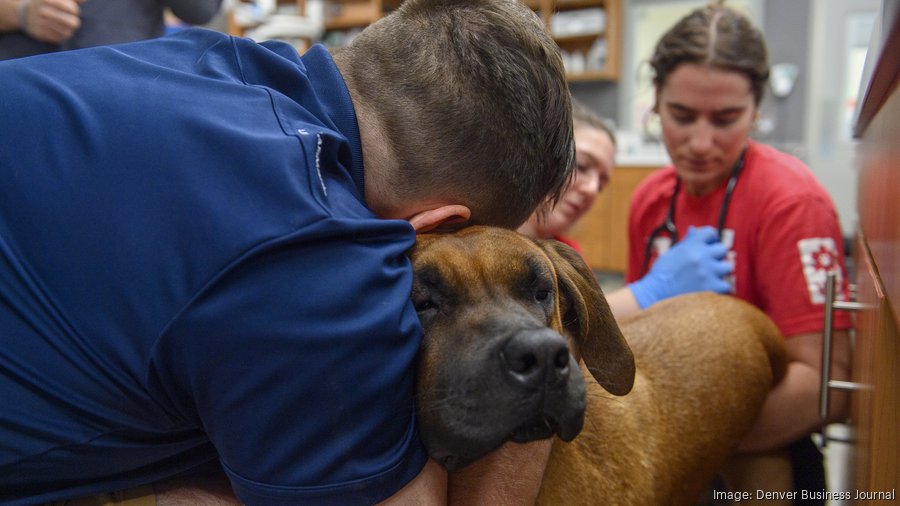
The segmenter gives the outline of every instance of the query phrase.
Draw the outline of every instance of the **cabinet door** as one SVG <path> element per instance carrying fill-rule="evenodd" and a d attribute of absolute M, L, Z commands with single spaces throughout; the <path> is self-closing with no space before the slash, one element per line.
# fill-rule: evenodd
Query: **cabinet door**
<path fill-rule="evenodd" d="M 520 0 L 538 14 L 562 51 L 569 81 L 614 81 L 618 79 L 619 69 L 621 10 L 621 0 Z"/>
<path fill-rule="evenodd" d="M 593 207 L 572 228 L 569 232 L 572 237 L 581 244 L 584 256 L 589 266 L 596 270 L 624 273 L 627 267 L 628 243 L 627 231 L 629 207 L 632 193 L 641 181 L 658 167 L 636 167 L 620 166 L 615 169 L 609 184 L 597 198 Z"/>
<path fill-rule="evenodd" d="M 860 238 L 856 251 L 858 300 L 874 308 L 857 314 L 857 336 L 855 345 L 853 377 L 855 382 L 874 386 L 871 390 L 854 391 L 852 403 L 852 423 L 856 434 L 857 442 L 854 448 L 854 478 L 855 490 L 864 494 L 890 492 L 900 484 L 900 468 L 898 428 L 900 428 L 900 396 L 897 389 L 900 384 L 900 337 L 896 318 L 885 295 L 883 284 L 864 238 Z M 858 499 L 853 504 L 869 504 L 871 499 Z"/>

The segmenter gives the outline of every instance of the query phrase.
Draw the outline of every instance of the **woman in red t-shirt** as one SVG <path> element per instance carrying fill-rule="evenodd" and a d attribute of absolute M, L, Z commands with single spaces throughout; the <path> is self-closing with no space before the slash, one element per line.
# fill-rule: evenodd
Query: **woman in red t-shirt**
<path fill-rule="evenodd" d="M 832 272 L 841 280 L 839 297 L 845 294 L 843 243 L 836 212 L 830 198 L 806 166 L 796 158 L 749 139 L 769 74 L 766 45 L 761 33 L 742 15 L 719 4 L 693 10 L 661 38 L 651 59 L 656 95 L 655 111 L 660 117 L 663 140 L 674 165 L 659 170 L 643 181 L 633 194 L 629 222 L 629 265 L 626 280 L 636 280 L 662 260 L 660 256 L 674 243 L 680 244 L 689 226 L 713 226 L 728 249 L 727 258 L 735 267 L 730 279 L 734 295 L 761 308 L 783 332 L 790 361 L 785 379 L 770 394 L 756 424 L 739 449 L 750 452 L 790 447 L 794 461 L 795 490 L 818 492 L 825 488 L 822 458 L 808 436 L 828 422 L 844 419 L 848 398 L 835 393 L 828 420 L 821 420 L 818 410 L 823 325 L 824 279 Z M 850 363 L 847 315 L 837 316 L 834 346 L 832 378 L 848 379 Z"/>

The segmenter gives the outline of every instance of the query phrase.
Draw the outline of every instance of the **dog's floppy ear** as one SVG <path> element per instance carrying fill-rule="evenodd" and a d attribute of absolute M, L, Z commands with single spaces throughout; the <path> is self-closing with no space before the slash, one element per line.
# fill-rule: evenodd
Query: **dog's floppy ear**
<path fill-rule="evenodd" d="M 635 367 L 633 355 L 618 326 L 593 272 L 585 263 L 578 252 L 556 240 L 537 241 L 555 266 L 559 295 L 559 307 L 562 325 L 575 339 L 588 369 L 599 384 L 610 393 L 616 395 L 626 395 L 631 389 L 634 381 Z"/>

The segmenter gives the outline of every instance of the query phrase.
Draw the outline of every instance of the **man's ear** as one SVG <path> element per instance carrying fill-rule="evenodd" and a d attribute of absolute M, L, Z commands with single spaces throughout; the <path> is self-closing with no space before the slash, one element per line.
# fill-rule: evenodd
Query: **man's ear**
<path fill-rule="evenodd" d="M 420 212 L 408 219 L 409 223 L 413 226 L 417 233 L 422 233 L 432 231 L 438 231 L 442 232 L 451 231 L 462 227 L 468 222 L 471 216 L 471 212 L 468 207 L 461 205 L 445 205 L 440 207 Z"/>

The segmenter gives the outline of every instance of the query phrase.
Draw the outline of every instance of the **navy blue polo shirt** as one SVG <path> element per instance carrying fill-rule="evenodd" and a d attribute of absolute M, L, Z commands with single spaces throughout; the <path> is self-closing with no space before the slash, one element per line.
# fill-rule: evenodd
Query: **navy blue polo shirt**
<path fill-rule="evenodd" d="M 226 470 L 240 499 L 249 504 L 370 504 L 392 495 L 419 472 L 427 459 L 413 427 L 413 365 L 422 330 L 409 301 L 411 269 L 405 254 L 416 238 L 407 222 L 377 219 L 364 205 L 361 143 L 349 94 L 329 54 L 318 45 L 299 58 L 290 46 L 274 43 L 259 44 L 209 31 L 191 30 L 165 39 L 0 62 L 0 400 L 0 502 L 11 504 L 42 502 L 130 487 L 187 473 L 218 462 Z"/>

